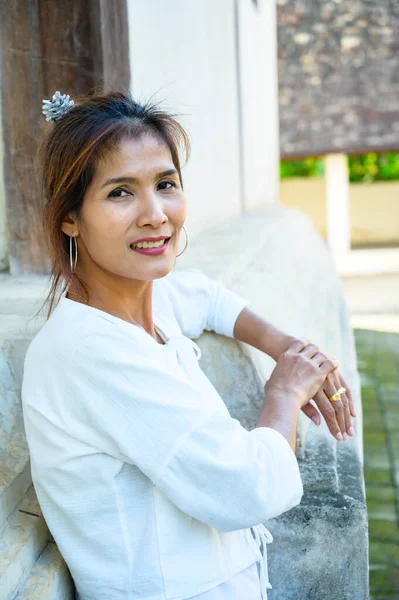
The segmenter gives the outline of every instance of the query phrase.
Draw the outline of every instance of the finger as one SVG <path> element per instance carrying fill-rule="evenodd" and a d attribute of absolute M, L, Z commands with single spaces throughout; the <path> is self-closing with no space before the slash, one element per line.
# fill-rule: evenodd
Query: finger
<path fill-rule="evenodd" d="M 321 416 L 319 412 L 316 407 L 309 402 L 309 403 L 303 406 L 302 410 L 306 415 L 310 419 L 315 423 L 315 425 L 319 426 L 321 422 Z"/>
<path fill-rule="evenodd" d="M 327 377 L 329 373 L 330 373 L 336 369 L 337 369 L 338 365 L 338 363 L 330 359 L 324 359 L 322 363 L 319 366 L 323 374 Z"/>
<path fill-rule="evenodd" d="M 341 399 L 339 402 L 333 402 L 329 401 L 335 411 L 336 415 L 336 419 L 341 432 L 343 434 L 344 440 L 347 436 L 346 431 L 345 415 L 344 412 L 344 407 Z M 339 381 L 337 382 L 334 371 L 328 375 L 325 381 L 323 386 L 323 390 L 328 400 L 332 395 L 334 395 L 339 388 L 337 385 L 339 385 Z"/>
<path fill-rule="evenodd" d="M 346 388 L 346 395 L 348 399 L 349 403 L 350 413 L 352 417 L 356 418 L 356 412 L 353 398 L 352 393 L 344 378 L 340 372 L 341 385 Z"/>
<path fill-rule="evenodd" d="M 313 358 L 315 355 L 319 353 L 319 347 L 312 343 L 309 343 L 301 352 L 301 354 L 309 358 Z"/>
<path fill-rule="evenodd" d="M 349 407 L 349 402 L 346 393 L 343 393 L 341 396 L 342 412 L 345 424 L 345 427 L 342 433 L 345 431 L 348 435 L 353 435 L 354 431 L 352 427 L 352 422 Z M 342 387 L 346 387 L 342 385 L 341 373 L 338 369 L 331 374 L 332 380 L 336 389 L 338 390 Z M 335 402 L 334 402 L 334 404 L 340 404 Z"/>
<path fill-rule="evenodd" d="M 345 430 L 349 436 L 353 436 L 354 432 L 352 425 L 350 410 L 348 397 L 347 393 L 341 394 L 341 400 L 343 408 L 343 414 L 345 422 Z M 337 370 L 331 374 L 332 379 L 337 390 L 341 387 L 346 387 L 343 384 L 341 374 L 339 370 Z"/>
<path fill-rule="evenodd" d="M 313 398 L 319 410 L 323 416 L 325 420 L 329 430 L 334 437 L 340 441 L 342 441 L 343 437 L 339 426 L 336 417 L 336 413 L 330 402 L 321 388 Z"/>
<path fill-rule="evenodd" d="M 318 366 L 320 367 L 326 360 L 326 356 L 319 351 L 319 352 L 315 354 L 312 358 L 313 361 L 317 362 Z"/>
<path fill-rule="evenodd" d="M 287 349 L 289 351 L 295 352 L 298 353 L 302 351 L 305 347 L 306 346 L 311 343 L 310 340 L 306 340 L 305 338 L 299 338 L 301 339 L 296 339 L 290 343 Z"/>
<path fill-rule="evenodd" d="M 349 436 L 353 436 L 354 434 L 353 424 L 352 424 L 350 411 L 349 400 L 345 392 L 341 397 L 341 400 L 344 407 L 345 427 L 346 431 Z"/>

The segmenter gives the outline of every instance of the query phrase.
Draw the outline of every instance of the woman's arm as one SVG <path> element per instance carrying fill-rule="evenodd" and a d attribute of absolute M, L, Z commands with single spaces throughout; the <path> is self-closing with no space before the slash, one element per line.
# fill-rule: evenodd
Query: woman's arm
<path fill-rule="evenodd" d="M 217 280 L 211 279 L 198 269 L 193 268 L 170 272 L 164 281 L 176 318 L 183 334 L 193 339 L 199 337 L 206 329 L 247 343 L 271 356 L 276 362 L 289 345 L 295 338 L 279 330 L 260 315 L 249 308 L 249 301 L 225 287 Z M 331 433 L 339 440 L 346 439 L 348 434 L 354 435 L 351 418 L 356 416 L 351 393 L 339 370 L 335 369 L 327 378 L 322 387 L 313 398 L 316 407 L 310 402 L 302 408 L 303 412 L 319 426 L 321 419 L 317 406 L 324 417 Z M 331 403 L 328 399 L 341 387 L 345 387 L 347 391 L 339 402 Z M 332 358 L 324 352 L 328 358 Z"/>
<path fill-rule="evenodd" d="M 295 338 L 286 334 L 274 326 L 260 315 L 252 310 L 247 305 L 239 314 L 235 323 L 233 334 L 235 339 L 242 341 L 264 352 L 271 357 L 277 362 L 281 354 L 287 349 L 289 345 Z"/>
<path fill-rule="evenodd" d="M 348 435 L 354 435 L 351 418 L 356 416 L 353 400 L 351 392 L 338 368 L 328 375 L 322 386 L 313 399 L 325 419 L 330 431 L 339 441 L 346 439 Z M 295 338 L 286 334 L 278 329 L 256 312 L 245 306 L 238 315 L 234 327 L 233 334 L 236 339 L 244 342 L 264 352 L 270 356 L 277 362 L 281 355 Z M 302 409 L 305 414 L 314 421 L 316 425 L 320 425 L 320 415 L 316 408 L 309 402 Z M 329 399 L 340 387 L 345 387 L 347 391 L 341 397 L 341 401 L 332 403 Z M 321 350 L 319 350 L 329 358 L 334 358 Z"/>
<path fill-rule="evenodd" d="M 133 335 L 105 320 L 99 319 L 98 328 L 83 335 L 74 351 L 63 347 L 63 369 L 56 375 L 71 401 L 66 408 L 70 433 L 76 435 L 98 450 L 137 467 L 182 511 L 218 530 L 227 532 L 259 524 L 288 510 L 300 502 L 303 490 L 297 459 L 287 439 L 274 428 L 260 427 L 248 432 L 229 412 L 216 390 L 205 389 L 181 374 L 180 369 L 171 369 L 162 352 L 155 352 L 146 334 L 138 330 Z"/>

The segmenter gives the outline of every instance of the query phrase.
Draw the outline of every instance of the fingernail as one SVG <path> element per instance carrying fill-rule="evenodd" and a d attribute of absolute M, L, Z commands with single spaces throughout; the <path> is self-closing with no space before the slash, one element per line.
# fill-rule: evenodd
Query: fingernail
<path fill-rule="evenodd" d="M 311 418 L 313 422 L 317 425 L 318 425 L 318 420 L 316 416 L 312 416 Z"/>
<path fill-rule="evenodd" d="M 343 441 L 343 437 L 341 433 L 342 432 L 338 432 L 336 435 L 336 437 L 339 441 Z"/>
<path fill-rule="evenodd" d="M 343 439 L 346 440 L 348 439 L 348 436 L 346 432 L 343 432 L 342 436 L 343 434 Z"/>
<path fill-rule="evenodd" d="M 353 427 L 350 427 L 348 431 L 349 435 L 354 436 L 355 436 L 355 432 Z"/>

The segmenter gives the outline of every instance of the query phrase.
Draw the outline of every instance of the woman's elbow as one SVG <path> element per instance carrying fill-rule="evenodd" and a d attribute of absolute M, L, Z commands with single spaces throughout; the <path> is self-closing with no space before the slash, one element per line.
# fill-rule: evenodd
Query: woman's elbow
<path fill-rule="evenodd" d="M 266 496 L 260 497 L 256 499 L 252 498 L 252 502 L 248 504 L 245 509 L 238 512 L 225 510 L 225 512 L 220 514 L 214 521 L 209 523 L 221 532 L 229 532 L 254 526 L 267 521 L 278 516 L 300 504 L 303 496 L 303 489 L 302 484 L 294 489 L 288 494 L 283 495 L 273 492 Z"/>
<path fill-rule="evenodd" d="M 300 504 L 303 496 L 303 488 L 302 483 L 297 486 L 288 493 L 284 494 L 272 494 L 264 503 L 262 517 L 261 523 L 270 519 L 275 518 L 297 506 Z"/>

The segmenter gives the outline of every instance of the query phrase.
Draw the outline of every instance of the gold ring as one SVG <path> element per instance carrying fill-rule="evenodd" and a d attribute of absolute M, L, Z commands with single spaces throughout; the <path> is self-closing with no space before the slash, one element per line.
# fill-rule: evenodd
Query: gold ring
<path fill-rule="evenodd" d="M 334 402 L 340 401 L 341 397 L 342 394 L 346 392 L 346 388 L 342 387 L 335 393 L 335 394 L 330 397 L 329 396 L 329 401 Z"/>

